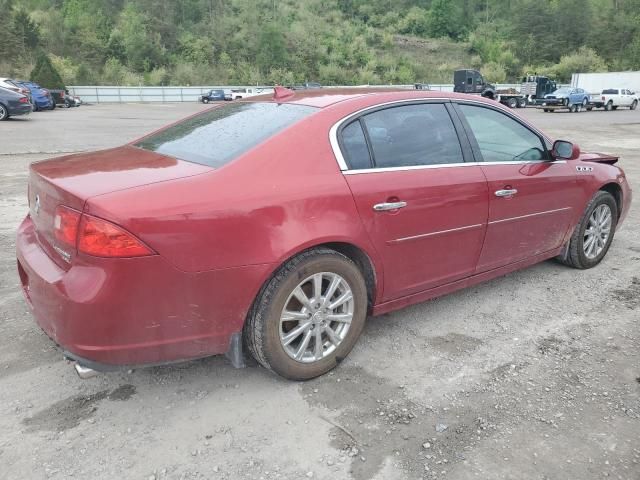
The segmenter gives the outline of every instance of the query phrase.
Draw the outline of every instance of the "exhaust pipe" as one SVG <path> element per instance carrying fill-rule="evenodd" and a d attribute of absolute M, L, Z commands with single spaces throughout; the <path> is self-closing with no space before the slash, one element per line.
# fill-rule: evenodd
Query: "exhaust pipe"
<path fill-rule="evenodd" d="M 76 362 L 74 365 L 75 370 L 78 376 L 82 379 L 88 379 L 98 375 L 100 373 L 99 372 L 87 367 L 85 367 L 81 365 Z"/>

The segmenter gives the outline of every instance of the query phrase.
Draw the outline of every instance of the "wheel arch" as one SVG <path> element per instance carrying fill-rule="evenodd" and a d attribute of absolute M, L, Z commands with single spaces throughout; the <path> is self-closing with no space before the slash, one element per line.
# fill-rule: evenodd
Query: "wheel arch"
<path fill-rule="evenodd" d="M 265 278 L 259 288 L 253 303 L 255 305 L 261 296 L 264 290 L 270 281 L 281 269 L 285 264 L 294 258 L 304 253 L 314 249 L 326 248 L 337 252 L 345 256 L 354 262 L 363 275 L 367 291 L 368 310 L 371 311 L 381 288 L 380 283 L 382 276 L 374 261 L 365 249 L 353 243 L 342 240 L 329 240 L 312 244 L 308 244 L 288 253 L 285 258 L 278 262 Z M 253 309 L 253 305 L 248 311 L 249 315 Z"/>
<path fill-rule="evenodd" d="M 618 220 L 620 217 L 622 212 L 623 204 L 623 195 L 622 188 L 618 184 L 614 182 L 610 182 L 601 186 L 598 190 L 603 191 L 610 193 L 615 199 L 618 212 Z"/>

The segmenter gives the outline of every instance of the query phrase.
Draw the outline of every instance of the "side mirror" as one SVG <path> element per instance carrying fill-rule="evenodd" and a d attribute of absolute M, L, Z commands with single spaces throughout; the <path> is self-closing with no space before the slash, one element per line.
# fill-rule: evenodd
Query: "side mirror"
<path fill-rule="evenodd" d="M 562 140 L 558 140 L 553 143 L 552 155 L 554 159 L 558 159 L 573 160 L 579 158 L 581 152 L 579 146 L 567 141 Z"/>

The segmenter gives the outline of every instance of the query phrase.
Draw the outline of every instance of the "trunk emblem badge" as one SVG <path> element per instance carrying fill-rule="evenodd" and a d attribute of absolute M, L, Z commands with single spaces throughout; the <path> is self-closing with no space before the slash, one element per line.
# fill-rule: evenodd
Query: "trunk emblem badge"
<path fill-rule="evenodd" d="M 34 204 L 34 213 L 37 214 L 39 213 L 40 207 L 40 198 L 38 194 L 35 195 Z"/>

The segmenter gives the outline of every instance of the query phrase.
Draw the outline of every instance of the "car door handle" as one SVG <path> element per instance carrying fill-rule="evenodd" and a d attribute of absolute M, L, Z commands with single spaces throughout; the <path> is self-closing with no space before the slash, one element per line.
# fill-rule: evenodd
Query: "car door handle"
<path fill-rule="evenodd" d="M 407 206 L 407 202 L 402 201 L 398 201 L 396 202 L 391 202 L 375 204 L 373 207 L 374 212 L 375 211 L 384 211 L 395 210 L 406 207 Z"/>
<path fill-rule="evenodd" d="M 504 190 L 499 190 L 495 191 L 495 196 L 498 197 L 508 197 L 517 194 L 518 190 L 516 189 L 502 189 Z"/>

